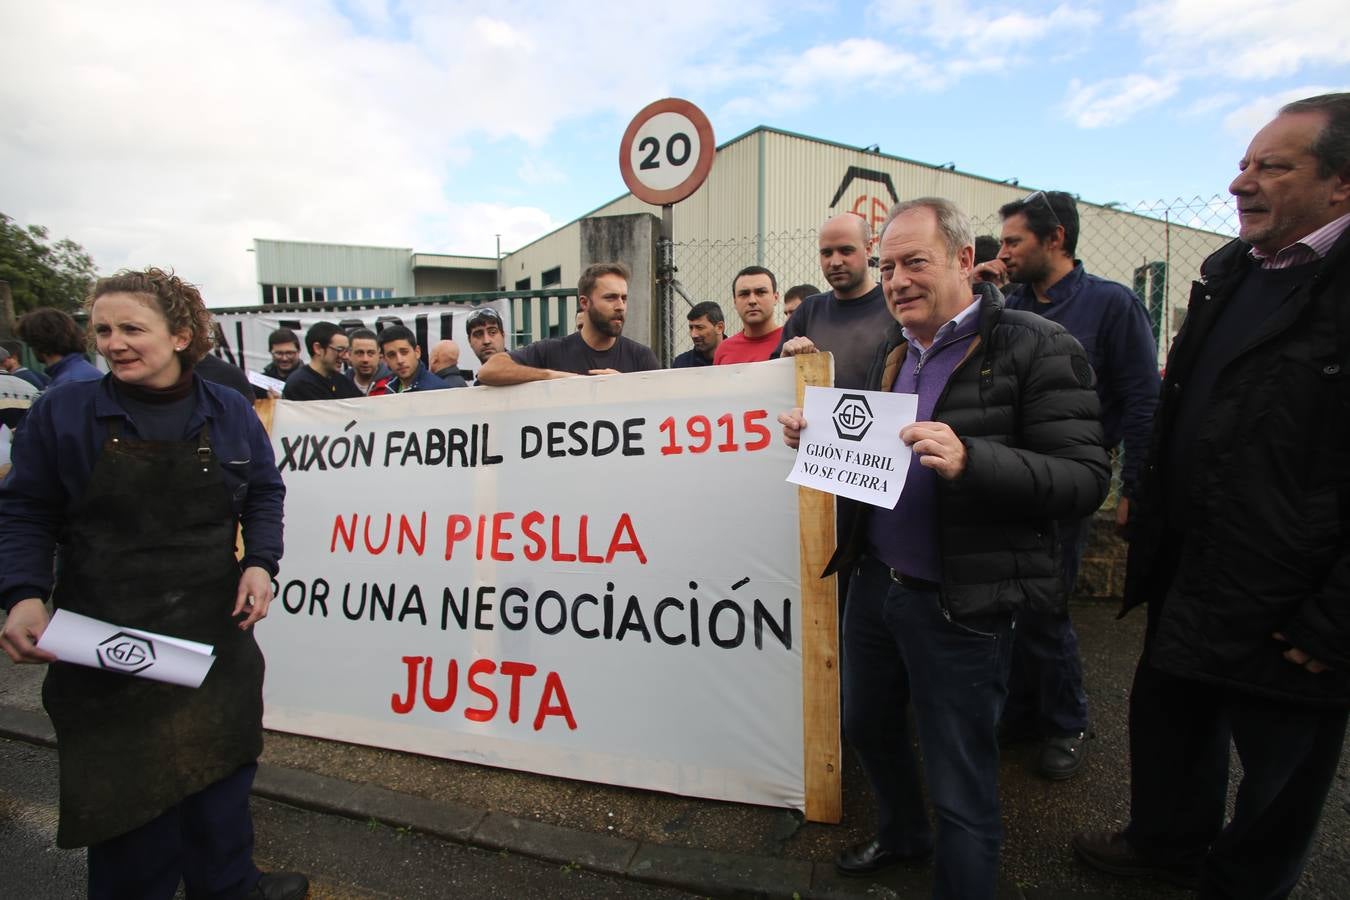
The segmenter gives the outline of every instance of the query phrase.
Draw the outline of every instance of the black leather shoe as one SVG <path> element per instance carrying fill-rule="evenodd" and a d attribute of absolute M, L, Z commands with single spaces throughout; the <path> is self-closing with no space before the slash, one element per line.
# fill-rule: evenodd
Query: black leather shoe
<path fill-rule="evenodd" d="M 1087 754 L 1087 742 L 1093 735 L 1087 730 L 1048 738 L 1042 743 L 1037 768 L 1038 772 L 1044 777 L 1051 780 L 1064 780 L 1074 777 L 1078 772 Z"/>
<path fill-rule="evenodd" d="M 869 875 L 903 863 L 917 862 L 927 859 L 931 854 L 931 849 L 915 854 L 905 854 L 883 848 L 877 838 L 846 848 L 835 857 L 835 869 L 839 874 L 852 877 Z"/>
<path fill-rule="evenodd" d="M 1095 831 L 1076 834 L 1071 841 L 1075 853 L 1082 861 L 1095 868 L 1114 875 L 1130 877 L 1137 876 L 1153 877 L 1180 887 L 1194 890 L 1200 886 L 1200 864 L 1168 863 L 1151 860 L 1140 855 L 1129 843 L 1122 832 Z"/>
<path fill-rule="evenodd" d="M 263 874 L 247 896 L 248 900 L 303 900 L 308 894 L 309 884 L 306 876 L 299 873 L 278 872 Z"/>

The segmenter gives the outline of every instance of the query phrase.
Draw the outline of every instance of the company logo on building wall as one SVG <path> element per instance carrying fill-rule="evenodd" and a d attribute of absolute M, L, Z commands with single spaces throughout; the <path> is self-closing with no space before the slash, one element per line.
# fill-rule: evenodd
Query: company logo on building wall
<path fill-rule="evenodd" d="M 866 219 L 874 230 L 879 228 L 884 221 L 891 206 L 898 201 L 898 196 L 889 174 L 854 166 L 849 166 L 830 204 L 830 208 L 854 213 Z"/>

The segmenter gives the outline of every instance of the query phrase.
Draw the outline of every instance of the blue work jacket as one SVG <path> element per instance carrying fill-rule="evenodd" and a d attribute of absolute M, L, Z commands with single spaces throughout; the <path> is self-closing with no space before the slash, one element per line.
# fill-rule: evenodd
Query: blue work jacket
<path fill-rule="evenodd" d="M 123 419 L 122 433 L 129 438 L 139 438 L 135 422 L 119 401 L 109 374 L 96 381 L 77 381 L 51 387 L 34 403 L 13 445 L 13 469 L 0 484 L 0 606 L 6 611 L 23 598 L 49 596 L 53 581 L 53 555 L 75 506 L 82 497 L 106 439 L 110 419 Z M 276 464 L 270 440 L 250 404 L 236 392 L 194 376 L 197 405 L 184 430 L 182 440 L 195 440 L 205 423 L 210 422 L 209 438 L 237 517 L 242 523 L 245 552 L 241 568 L 256 565 L 275 575 L 283 551 L 282 525 L 285 488 Z"/>

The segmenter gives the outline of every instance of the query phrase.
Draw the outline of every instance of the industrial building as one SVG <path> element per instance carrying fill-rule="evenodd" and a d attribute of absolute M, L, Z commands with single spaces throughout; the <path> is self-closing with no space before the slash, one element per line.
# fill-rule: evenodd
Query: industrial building
<path fill-rule="evenodd" d="M 760 126 L 721 145 L 706 184 L 672 210 L 676 279 L 690 300 L 718 300 L 734 321 L 730 300 L 731 276 L 744 265 L 759 264 L 774 270 L 781 288 L 803 282 L 824 285 L 816 259 L 815 234 L 823 219 L 840 212 L 855 212 L 877 227 L 896 200 L 932 195 L 949 198 L 970 214 L 979 233 L 999 234 L 998 208 L 1035 188 L 958 171 L 953 164 L 931 165 L 880 152 L 878 148 L 858 148 Z M 548 292 L 549 298 L 515 297 L 513 319 L 519 342 L 558 334 L 570 328 L 576 300 L 557 296 L 557 288 L 573 289 L 582 266 L 582 220 L 662 212 L 627 193 L 499 259 L 417 253 L 413 249 L 358 247 L 257 240 L 258 283 L 263 303 L 372 299 L 491 291 Z M 1091 272 L 1134 287 L 1153 314 L 1163 352 L 1180 321 L 1180 313 L 1202 260 L 1231 238 L 1231 214 L 1221 198 L 1153 206 L 1139 212 L 1080 202 L 1080 236 L 1077 254 Z M 633 303 L 651 305 L 653 279 L 636 279 L 629 289 Z M 672 352 L 680 350 L 683 319 L 677 306 L 666 325 L 674 330 Z M 1072 191 L 1072 185 L 1051 184 L 1037 187 Z"/>

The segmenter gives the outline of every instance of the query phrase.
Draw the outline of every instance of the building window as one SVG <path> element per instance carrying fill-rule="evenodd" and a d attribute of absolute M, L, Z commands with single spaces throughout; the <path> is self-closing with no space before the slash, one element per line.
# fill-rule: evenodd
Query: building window
<path fill-rule="evenodd" d="M 527 277 L 519 280 L 515 284 L 515 290 L 531 290 L 531 277 Z"/>
<path fill-rule="evenodd" d="M 545 271 L 541 274 L 541 286 L 545 288 L 556 286 L 561 284 L 561 267 L 555 267 Z"/>
<path fill-rule="evenodd" d="M 343 302 L 377 299 L 390 299 L 396 294 L 393 288 L 329 286 L 325 287 L 311 286 L 260 285 L 264 304 Z"/>

